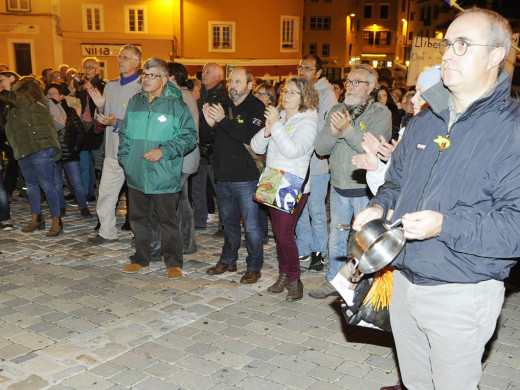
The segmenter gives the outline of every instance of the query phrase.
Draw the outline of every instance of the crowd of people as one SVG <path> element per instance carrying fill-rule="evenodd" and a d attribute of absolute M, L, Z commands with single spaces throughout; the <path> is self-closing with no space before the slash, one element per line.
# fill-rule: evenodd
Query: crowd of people
<path fill-rule="evenodd" d="M 301 266 L 320 273 L 328 260 L 328 270 L 319 288 L 308 292 L 316 300 L 338 294 L 331 283 L 348 259 L 349 230 L 334 227 L 353 223 L 355 229 L 393 209 L 394 219 L 400 218 L 408 243 L 396 260 L 390 315 L 403 382 L 383 389 L 476 389 L 481 376 L 480 361 L 485 345 L 493 333 L 504 297 L 503 283 L 520 252 L 517 238 L 520 229 L 519 144 L 519 104 L 509 97 L 512 82 L 503 68 L 510 46 L 511 30 L 506 20 L 492 11 L 475 8 L 463 12 L 451 25 L 439 47 L 443 63 L 422 72 L 415 87 L 407 89 L 378 78 L 377 70 L 366 64 L 354 65 L 344 80 L 327 81 L 320 57 L 310 54 L 303 56 L 296 70 L 299 74 L 273 86 L 255 78 L 248 68 L 236 67 L 225 84 L 223 67 L 216 63 L 205 64 L 199 81 L 189 79 L 185 66 L 153 57 L 143 63 L 139 47 L 124 45 L 119 54 L 119 79 L 103 82 L 97 57 L 83 59 L 83 73 L 64 65 L 42 70 L 42 77 L 18 75 L 0 64 L 0 103 L 2 146 L 7 163 L 0 185 L 0 230 L 13 230 L 8 202 L 19 167 L 25 181 L 32 219 L 21 230 L 28 233 L 46 228 L 41 206 L 42 190 L 50 209 L 51 223 L 49 238 L 61 234 L 65 212 L 64 182 L 83 217 L 92 217 L 87 204 L 96 200 L 94 188 L 99 181 L 96 207 L 98 222 L 96 235 L 87 239 L 90 244 L 101 245 L 117 241 L 116 208 L 121 190 L 126 191 L 127 223 L 135 238 L 135 253 L 122 272 L 135 273 L 149 268 L 150 261 L 164 260 L 171 280 L 182 277 L 183 255 L 197 251 L 195 235 L 212 217 L 212 200 L 215 193 L 219 212 L 218 233 L 225 238 L 217 264 L 207 269 L 208 276 L 237 271 L 243 227 L 247 251 L 246 270 L 239 283 L 253 284 L 260 280 L 270 215 L 280 275 L 268 289 L 272 294 L 287 291 L 286 301 L 302 300 Z M 258 204 L 253 198 L 264 167 L 277 168 L 304 179 L 301 197 L 291 213 Z M 329 226 L 326 199 L 330 193 Z"/>

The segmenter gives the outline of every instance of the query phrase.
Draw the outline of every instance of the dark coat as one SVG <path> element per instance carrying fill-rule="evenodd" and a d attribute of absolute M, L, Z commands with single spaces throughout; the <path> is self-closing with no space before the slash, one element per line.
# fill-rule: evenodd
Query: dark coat
<path fill-rule="evenodd" d="M 7 119 L 5 127 L 7 139 L 14 152 L 14 157 L 18 160 L 45 149 L 53 148 L 57 149 L 56 161 L 61 160 L 61 151 L 56 130 L 53 119 L 50 113 L 48 103 L 40 83 L 35 78 L 27 77 L 16 82 L 13 86 L 12 91 L 5 90 L 0 92 L 0 102 L 3 102 L 9 106 L 6 118 Z"/>
<path fill-rule="evenodd" d="M 385 210 L 394 209 L 394 220 L 409 212 L 432 210 L 443 214 L 442 229 L 438 237 L 420 241 L 408 241 L 401 253 L 391 264 L 402 270 L 403 275 L 414 284 L 433 285 L 448 283 L 475 283 L 491 279 L 504 280 L 520 255 L 520 115 L 520 105 L 509 98 L 511 81 L 504 70 L 496 82 L 487 93 L 471 104 L 449 130 L 450 146 L 441 151 L 438 143 L 434 142 L 439 136 L 446 137 L 450 120 L 449 101 L 450 93 L 441 82 L 428 89 L 422 96 L 430 106 L 419 113 L 408 123 L 402 138 L 392 154 L 391 162 L 385 177 L 385 182 L 370 203 L 380 204 Z"/>
<path fill-rule="evenodd" d="M 103 142 L 103 134 L 95 132 L 95 125 L 96 127 L 95 116 L 96 106 L 92 99 L 88 95 L 88 90 L 81 90 L 76 93 L 76 97 L 80 99 L 82 107 L 82 115 L 85 111 L 86 107 L 88 101 L 91 118 L 92 116 L 92 122 L 84 122 L 85 129 L 86 133 L 85 141 L 83 146 L 83 150 L 98 150 Z M 93 86 L 97 88 L 101 94 L 104 92 L 105 85 L 105 81 L 99 78 L 99 75 L 96 75 L 90 82 Z"/>
<path fill-rule="evenodd" d="M 79 161 L 79 155 L 85 140 L 85 129 L 75 109 L 68 106 L 66 100 L 64 99 L 60 102 L 67 116 L 65 127 L 57 133 L 62 151 L 62 162 Z"/>
<path fill-rule="evenodd" d="M 264 127 L 265 120 L 264 115 L 265 105 L 258 99 L 249 93 L 243 102 L 236 106 L 234 104 L 225 111 L 226 117 L 219 122 L 215 128 L 215 138 L 213 158 L 213 167 L 215 179 L 219 181 L 232 182 L 241 182 L 258 180 L 259 176 L 259 172 L 255 161 L 247 150 L 244 144 L 250 144 L 251 140 L 256 133 Z"/>
<path fill-rule="evenodd" d="M 228 108 L 233 105 L 224 82 L 220 82 L 214 87 L 208 91 L 203 85 L 200 91 L 200 97 L 197 101 L 197 104 L 199 112 L 199 145 L 201 158 L 199 163 L 202 165 L 208 165 L 212 163 L 213 159 L 213 145 L 215 138 L 215 131 L 216 127 L 212 127 L 208 125 L 204 117 L 202 110 L 203 105 L 207 103 L 212 104 L 221 104 L 225 112 L 228 112 Z"/>

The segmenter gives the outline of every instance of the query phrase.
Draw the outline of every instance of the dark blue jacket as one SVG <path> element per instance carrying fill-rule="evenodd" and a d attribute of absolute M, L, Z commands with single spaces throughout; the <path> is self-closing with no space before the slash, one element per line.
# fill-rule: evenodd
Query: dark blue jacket
<path fill-rule="evenodd" d="M 448 283 L 473 283 L 491 279 L 502 280 L 507 277 L 516 257 L 520 257 L 520 106 L 509 98 L 510 80 L 506 72 L 502 72 L 494 86 L 482 97 L 470 105 L 451 129 L 449 138 L 452 144 L 442 152 L 434 141 L 439 136 L 446 136 L 449 119 L 449 92 L 440 82 L 428 90 L 422 95 L 430 106 L 410 121 L 402 139 L 392 155 L 392 161 L 385 178 L 385 182 L 372 202 L 394 210 L 394 220 L 407 213 L 423 210 L 438 211 L 444 215 L 442 230 L 438 237 L 422 241 L 409 241 L 401 253 L 392 264 L 402 270 L 407 279 L 416 284 L 429 285 Z"/>

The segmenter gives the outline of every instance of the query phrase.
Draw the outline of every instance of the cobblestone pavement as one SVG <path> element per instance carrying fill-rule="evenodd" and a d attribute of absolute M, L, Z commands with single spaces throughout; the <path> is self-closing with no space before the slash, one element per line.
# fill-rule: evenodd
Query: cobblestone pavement
<path fill-rule="evenodd" d="M 167 280 L 164 264 L 153 263 L 149 272 L 130 275 L 121 272 L 131 253 L 131 233 L 120 231 L 120 241 L 109 245 L 87 246 L 86 239 L 94 234 L 95 219 L 82 219 L 78 211 L 69 206 L 64 222 L 64 234 L 54 239 L 45 238 L 45 231 L 23 234 L 19 228 L 28 222 L 30 211 L 25 200 L 14 197 L 11 210 L 16 230 L 9 232 L 0 231 L 0 343 L 0 389 L 137 389 L 141 390 L 182 389 L 306 389 L 325 390 L 332 389 L 373 390 L 396 383 L 397 371 L 390 334 L 346 325 L 340 313 L 338 300 L 334 297 L 319 301 L 308 297 L 306 292 L 320 284 L 325 274 L 306 271 L 302 276 L 306 291 L 302 301 L 286 303 L 284 294 L 269 294 L 266 289 L 278 275 L 273 239 L 265 247 L 265 263 L 260 281 L 253 285 L 241 285 L 238 281 L 245 268 L 245 249 L 240 249 L 239 272 L 210 277 L 204 271 L 217 261 L 222 241 L 212 236 L 217 223 L 210 223 L 206 231 L 197 231 L 198 252 L 185 256 L 184 277 L 177 280 Z M 519 283 L 512 279 L 496 336 L 486 357 L 481 389 L 520 389 L 520 302 Z M 118 215 L 118 227 L 124 219 Z"/>

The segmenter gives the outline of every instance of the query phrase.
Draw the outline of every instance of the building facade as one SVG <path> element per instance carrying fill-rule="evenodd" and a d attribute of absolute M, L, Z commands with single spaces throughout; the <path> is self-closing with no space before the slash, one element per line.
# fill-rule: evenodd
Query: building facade
<path fill-rule="evenodd" d="M 301 42 L 303 11 L 303 0 L 263 0 L 259 11 L 247 1 L 225 0 L 217 2 L 206 0 L 125 0 L 121 2 L 109 0 L 9 0 L 0 2 L 0 52 L 4 53 L 0 61 L 21 74 L 36 74 L 46 67 L 56 68 L 63 63 L 80 69 L 83 58 L 93 55 L 100 60 L 103 79 L 118 77 L 117 57 L 120 47 L 129 43 L 136 45 L 142 50 L 144 59 L 155 56 L 185 64 L 192 75 L 201 70 L 206 62 L 217 62 L 230 70 L 237 66 L 249 66 L 256 76 L 277 80 L 282 76 L 296 73 L 296 66 L 301 57 Z"/>

